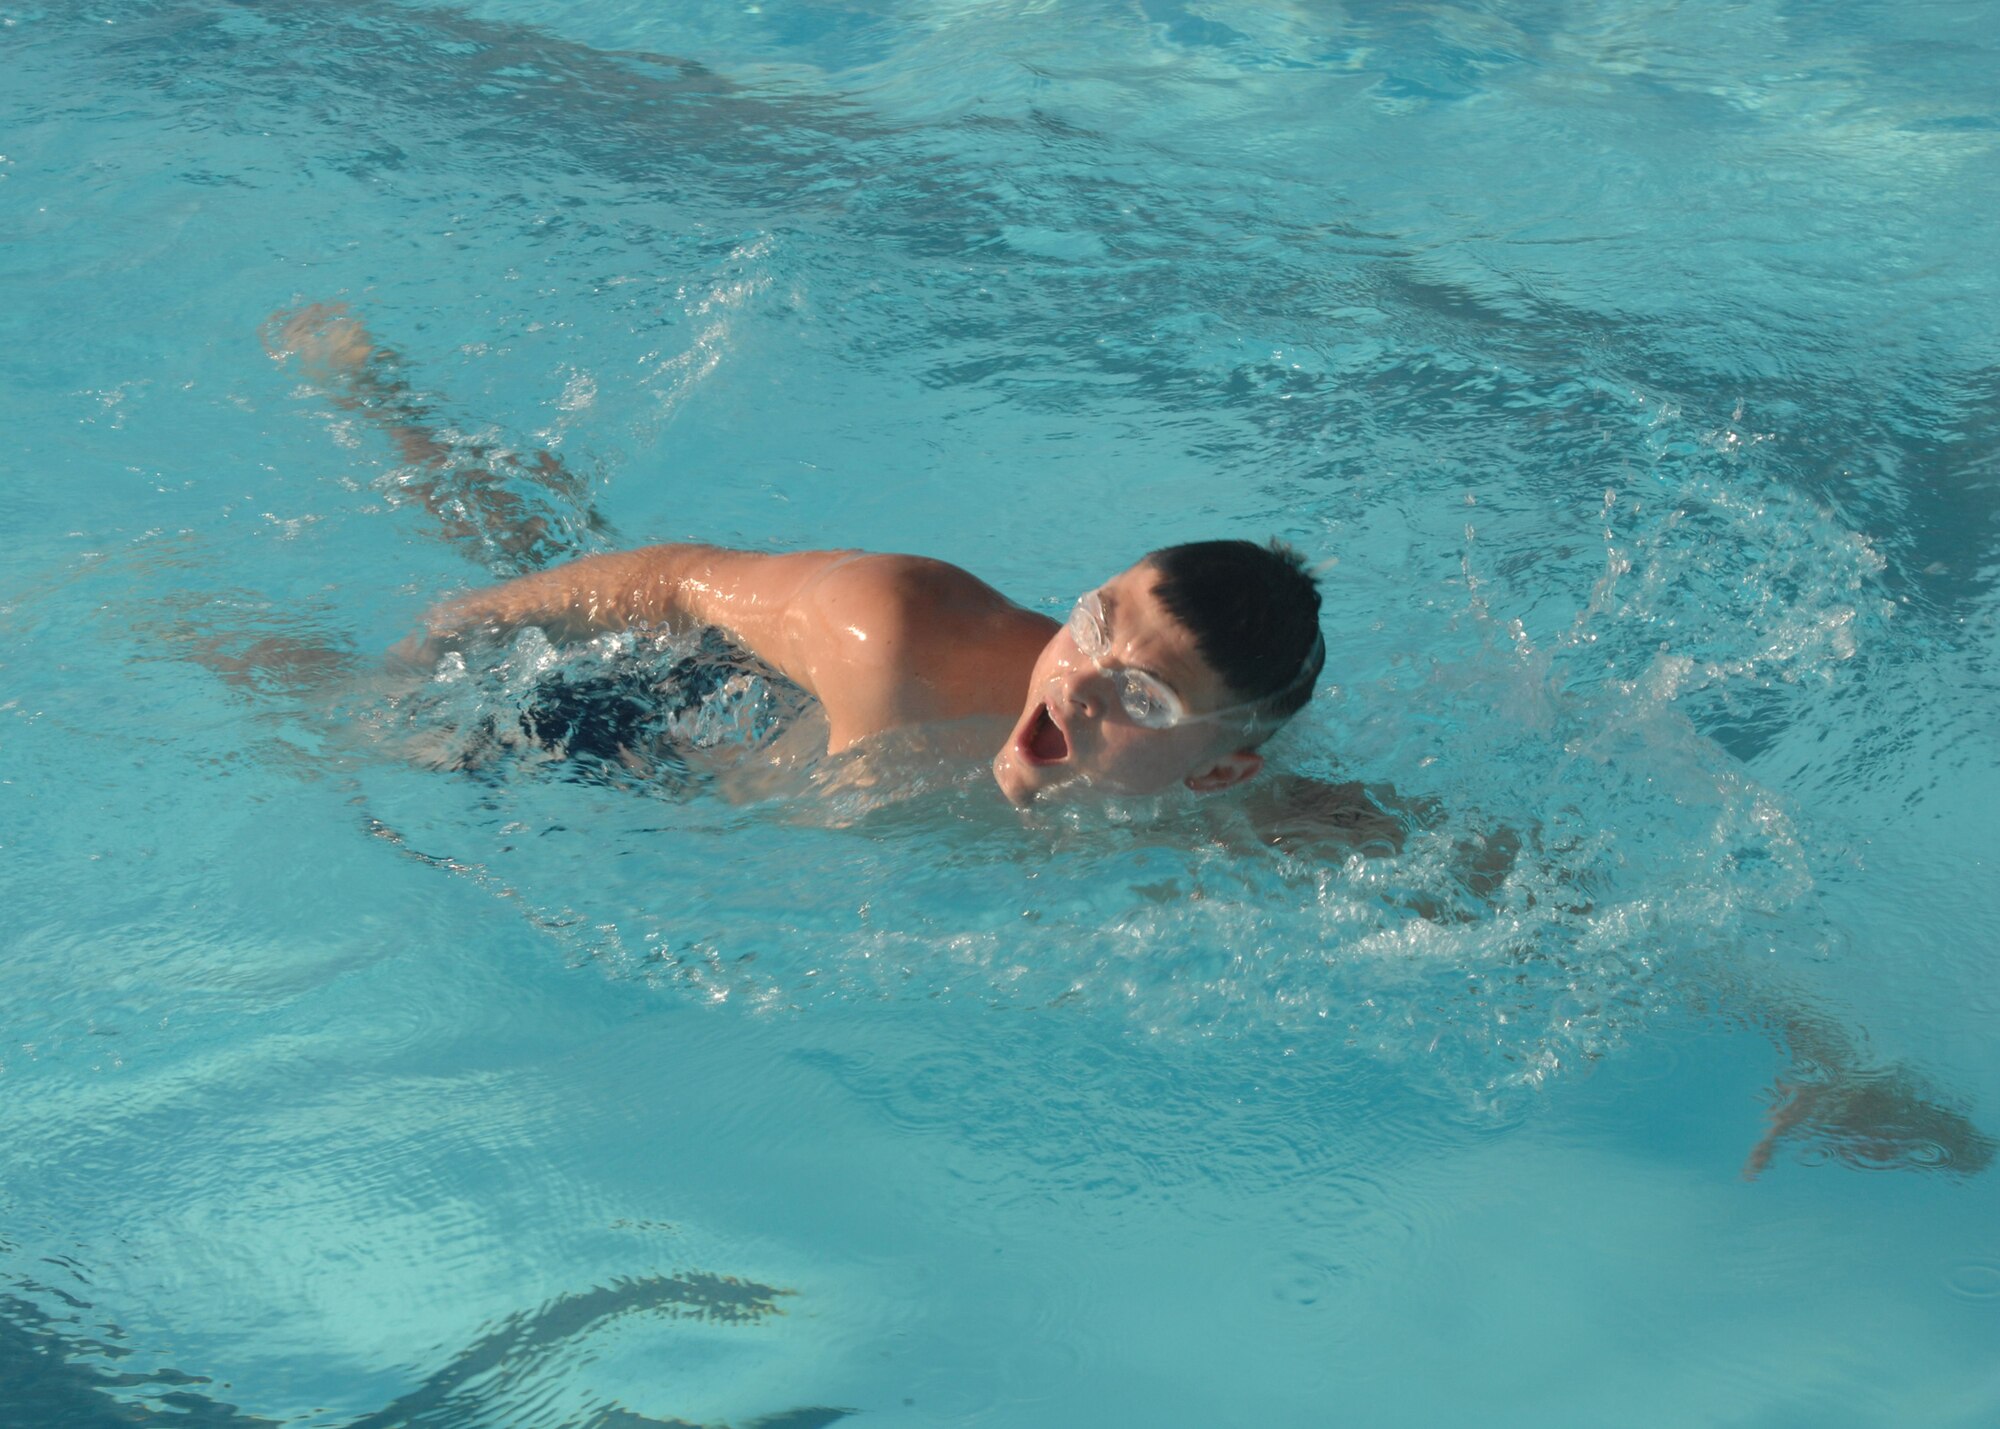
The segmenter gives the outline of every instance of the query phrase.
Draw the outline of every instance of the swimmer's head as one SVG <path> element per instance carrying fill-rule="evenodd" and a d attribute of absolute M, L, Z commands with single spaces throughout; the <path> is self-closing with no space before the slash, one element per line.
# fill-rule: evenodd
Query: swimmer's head
<path fill-rule="evenodd" d="M 1158 550 L 1082 599 L 1068 622 L 1049 642 L 1037 660 L 1021 717 L 994 762 L 994 776 L 1009 799 L 1021 804 L 1052 788 L 1079 782 L 1125 795 L 1156 793 L 1180 784 L 1201 792 L 1228 788 L 1262 768 L 1257 748 L 1309 699 L 1324 660 L 1317 587 L 1298 554 L 1276 543 L 1266 546 L 1240 540 L 1195 543 Z"/>

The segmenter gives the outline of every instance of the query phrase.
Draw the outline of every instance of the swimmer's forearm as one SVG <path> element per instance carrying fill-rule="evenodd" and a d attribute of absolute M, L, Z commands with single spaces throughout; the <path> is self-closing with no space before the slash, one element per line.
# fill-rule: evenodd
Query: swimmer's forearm
<path fill-rule="evenodd" d="M 683 629 L 707 619 L 700 602 L 705 590 L 704 572 L 720 556 L 737 555 L 721 548 L 695 545 L 666 545 L 587 557 L 444 603 L 425 616 L 430 643 L 441 649 L 455 648 L 476 639 L 500 637 L 529 626 L 541 628 L 553 638 L 581 639 L 597 633 L 637 628 Z"/>

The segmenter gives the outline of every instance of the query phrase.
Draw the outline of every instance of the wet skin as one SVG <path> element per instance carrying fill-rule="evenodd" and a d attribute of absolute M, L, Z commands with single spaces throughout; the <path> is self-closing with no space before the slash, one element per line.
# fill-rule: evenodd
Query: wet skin
<path fill-rule="evenodd" d="M 829 719 L 829 750 L 837 752 L 894 729 L 988 718 L 1013 721 L 1013 730 L 992 759 L 995 781 L 1009 800 L 1021 805 L 1058 788 L 1087 786 L 1124 794 L 1157 793 L 1181 783 L 1205 793 L 1241 783 L 1262 767 L 1239 725 L 1225 719 L 1151 730 L 1134 723 L 1114 696 L 1107 670 L 1143 669 L 1170 687 L 1187 713 L 1196 717 L 1238 702 L 1154 595 L 1156 573 L 1142 561 L 1101 586 L 1109 648 L 1087 659 L 1058 622 L 1020 607 L 957 566 L 921 557 L 830 550 L 769 555 L 704 545 L 662 545 L 572 560 L 443 604 L 426 615 L 423 632 L 398 649 L 403 658 L 423 665 L 462 645 L 533 624 L 559 639 L 630 628 L 716 628 L 818 698 Z M 551 534 L 524 521 L 506 485 L 467 471 L 431 429 L 432 413 L 401 375 L 401 365 L 342 304 L 317 304 L 272 316 L 263 333 L 274 358 L 295 359 L 316 387 L 382 427 L 420 476 L 415 490 L 454 538 L 521 564 L 540 564 Z M 563 473 L 553 460 L 522 467 L 527 479 L 547 486 Z"/>
<path fill-rule="evenodd" d="M 1235 705 L 1236 697 L 1197 652 L 1191 633 L 1167 613 L 1155 594 L 1157 571 L 1142 561 L 1100 587 L 1110 648 L 1096 660 L 1083 655 L 1066 627 L 1015 605 L 963 569 L 927 558 L 839 551 L 771 555 L 706 546 L 665 545 L 575 561 L 443 604 L 426 617 L 426 632 L 404 652 L 423 663 L 465 643 L 533 624 L 560 638 L 638 627 L 719 629 L 818 698 L 829 717 L 829 748 L 836 752 L 893 729 L 986 716 L 1012 719 L 1012 729 L 991 763 L 997 785 L 1008 799 L 1022 805 L 1058 788 L 1086 786 L 1120 794 L 1153 794 L 1181 784 L 1203 792 L 1231 787 L 1258 772 L 1262 759 L 1243 745 L 1244 728 L 1227 720 L 1153 729 L 1135 724 L 1117 697 L 1109 673 L 1121 667 L 1144 670 L 1170 687 L 1193 716 Z"/>

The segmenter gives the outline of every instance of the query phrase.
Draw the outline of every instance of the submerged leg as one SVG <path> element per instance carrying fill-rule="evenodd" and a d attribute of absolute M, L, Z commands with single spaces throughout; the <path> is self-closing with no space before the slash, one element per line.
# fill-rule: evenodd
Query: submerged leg
<path fill-rule="evenodd" d="M 437 414 L 406 378 L 400 354 L 379 344 L 343 303 L 324 303 L 274 314 L 260 330 L 264 345 L 275 360 L 297 359 L 303 377 L 340 407 L 365 417 L 389 438 L 409 470 L 401 488 L 415 496 L 438 521 L 444 535 L 502 574 L 526 572 L 579 553 L 575 532 L 600 530 L 605 523 L 587 499 L 587 485 L 547 450 L 525 460 L 475 443 L 450 440 L 439 432 Z M 560 512 L 540 513 L 509 483 L 525 482 L 542 489 L 575 515 L 565 521 Z"/>
<path fill-rule="evenodd" d="M 1791 1073 L 1775 1083 L 1768 1130 L 1747 1156 L 1742 1175 L 1752 1180 L 1769 1167 L 1780 1143 L 1802 1140 L 1847 1165 L 1945 1171 L 1966 1177 L 1987 1170 L 2000 1147 L 1960 1109 L 1950 1104 L 1918 1073 L 1904 1064 L 1870 1065 L 1853 1037 L 1826 1016 L 1794 1007 L 1785 1011 L 1774 1028 L 1795 1062 Z"/>

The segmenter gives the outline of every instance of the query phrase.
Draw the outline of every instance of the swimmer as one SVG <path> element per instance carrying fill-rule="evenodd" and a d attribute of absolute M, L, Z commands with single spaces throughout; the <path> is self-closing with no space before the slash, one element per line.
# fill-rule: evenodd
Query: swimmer
<path fill-rule="evenodd" d="M 1002 795 L 1019 806 L 1061 789 L 1144 796 L 1182 786 L 1203 794 L 1240 786 L 1263 768 L 1260 746 L 1309 700 L 1325 659 L 1316 583 L 1298 554 L 1278 545 L 1221 539 L 1160 549 L 1082 595 L 1063 623 L 1019 606 L 964 569 L 926 557 L 841 550 L 769 554 L 691 543 L 571 559 L 438 606 L 400 655 L 426 667 L 450 652 L 533 626 L 560 640 L 630 629 L 715 629 L 818 699 L 828 720 L 830 753 L 893 731 L 922 726 L 992 726 L 992 773 Z M 516 499 L 500 481 L 447 452 L 388 354 L 339 306 L 316 306 L 273 319 L 265 339 L 274 356 L 296 355 L 318 387 L 384 426 L 408 460 L 427 475 L 410 490 L 486 548 L 533 566 L 547 553 L 551 526 L 539 516 L 523 526 Z M 546 486 L 555 473 L 547 463 L 522 471 Z"/>
<path fill-rule="evenodd" d="M 836 551 L 765 554 L 700 545 L 665 545 L 575 560 L 439 606 L 405 654 L 426 665 L 452 649 L 532 625 L 561 640 L 632 628 L 718 630 L 815 697 L 826 712 L 831 753 L 911 726 L 1004 721 L 1008 729 L 991 761 L 999 791 L 1017 805 L 1072 786 L 1123 794 L 1154 794 L 1179 785 L 1203 793 L 1231 788 L 1259 773 L 1261 744 L 1307 701 L 1324 660 L 1315 584 L 1294 552 L 1241 540 L 1201 542 L 1158 550 L 1081 597 L 1063 624 L 1021 607 L 957 566 L 921 557 Z"/>
<path fill-rule="evenodd" d="M 382 428 L 408 464 L 399 487 L 437 518 L 442 534 L 500 573 L 529 573 L 437 606 L 398 654 L 420 666 L 531 626 L 562 640 L 639 627 L 718 630 L 819 699 L 832 752 L 896 731 L 921 727 L 986 735 L 998 790 L 1019 806 L 1065 790 L 1147 795 L 1183 786 L 1202 794 L 1244 787 L 1242 802 L 1263 841 L 1291 852 L 1398 853 L 1409 829 L 1431 825 L 1440 811 L 1381 788 L 1265 773 L 1261 745 L 1309 700 L 1325 659 L 1316 585 L 1294 552 L 1244 541 L 1210 541 L 1156 550 L 1081 597 L 1063 623 L 1019 607 L 963 569 L 923 557 L 842 550 L 767 554 L 685 543 L 570 559 L 578 534 L 605 529 L 580 483 L 546 452 L 526 461 L 477 443 L 448 439 L 389 351 L 339 304 L 274 315 L 263 336 L 275 359 L 295 358 L 318 391 Z M 1781 1143 L 1805 1139 L 1841 1162 L 1980 1173 L 1994 1162 L 2000 1146 L 1907 1067 L 1870 1065 L 1860 1040 L 1796 1001 L 1732 985 L 1722 998 L 1768 1030 L 1798 1065 L 1773 1089 L 1768 1129 L 1743 1164 L 1746 1179 L 1767 1171 Z M 309 667 L 296 643 L 260 641 L 241 654 L 204 644 L 195 656 L 234 682 L 284 685 Z M 1460 877 L 1475 906 L 1494 900 L 1523 848 L 1524 836 L 1502 827 L 1467 848 Z M 1477 915 L 1414 898 L 1410 909 L 1433 922 Z M 371 819 L 375 832 L 403 846 L 395 831 Z"/>

